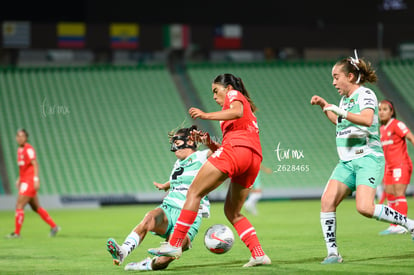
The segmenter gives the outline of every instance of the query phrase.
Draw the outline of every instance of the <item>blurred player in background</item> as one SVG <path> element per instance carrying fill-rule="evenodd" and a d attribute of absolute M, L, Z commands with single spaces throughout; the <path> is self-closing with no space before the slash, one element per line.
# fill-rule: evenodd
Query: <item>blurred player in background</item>
<path fill-rule="evenodd" d="M 248 197 L 244 204 L 244 207 L 246 211 L 254 215 L 258 215 L 257 207 L 256 207 L 258 202 L 262 197 L 262 187 L 261 189 L 262 183 L 262 179 L 261 175 L 262 171 L 268 174 L 272 173 L 271 169 L 262 165 L 261 164 L 261 168 L 257 176 L 251 189 Z"/>
<path fill-rule="evenodd" d="M 49 215 L 47 211 L 40 206 L 37 192 L 40 186 L 39 173 L 39 166 L 36 157 L 36 153 L 33 147 L 27 142 L 29 134 L 25 129 L 18 129 L 16 136 L 16 140 L 18 144 L 17 156 L 17 160 L 19 168 L 19 176 L 16 182 L 16 185 L 18 190 L 18 194 L 15 213 L 15 231 L 5 237 L 10 238 L 20 238 L 20 233 L 24 219 L 24 207 L 28 204 L 30 205 L 33 211 L 37 212 L 40 216 L 50 227 L 50 236 L 54 237 L 60 229 Z"/>
<path fill-rule="evenodd" d="M 389 206 L 403 215 L 407 215 L 408 206 L 405 194 L 411 177 L 413 167 L 412 162 L 408 153 L 406 140 L 410 141 L 414 146 L 414 135 L 402 121 L 397 120 L 396 113 L 393 103 L 388 100 L 382 100 L 379 105 L 379 117 L 381 124 L 380 131 L 382 144 L 386 163 L 383 183 L 384 185 L 384 194 Z M 380 235 L 399 234 L 407 233 L 407 229 L 400 225 L 391 224 L 387 229 L 381 232 Z"/>
<path fill-rule="evenodd" d="M 177 159 L 172 170 L 169 181 L 163 184 L 154 182 L 155 187 L 165 191 L 170 190 L 160 206 L 148 212 L 141 221 L 126 238 L 122 245 L 118 245 L 116 241 L 112 238 L 108 239 L 107 244 L 107 248 L 113 259 L 114 264 L 120 265 L 131 252 L 141 244 L 148 232 L 152 233 L 168 240 L 174 229 L 179 214 L 184 204 L 188 189 L 193 179 L 212 152 L 211 150 L 197 151 L 197 142 L 190 139 L 190 132 L 199 133 L 197 141 L 205 143 L 215 150 L 216 148 L 212 142 L 200 131 L 196 131 L 197 127 L 194 125 L 189 128 L 183 128 L 171 134 L 171 151 L 175 153 Z M 176 258 L 162 256 L 161 257 L 147 258 L 139 262 L 133 262 L 126 265 L 125 270 L 156 270 L 165 269 Z M 188 233 L 183 240 L 183 249 L 186 250 L 191 247 L 191 243 L 198 232 L 201 223 L 202 217 L 208 217 L 210 206 L 208 198 L 204 197 L 201 201 L 195 222 L 191 227 Z"/>
<path fill-rule="evenodd" d="M 231 179 L 224 205 L 224 212 L 229 222 L 233 225 L 241 239 L 250 250 L 251 258 L 243 267 L 250 267 L 260 265 L 271 264 L 271 260 L 264 252 L 257 236 L 255 229 L 247 218 L 240 212 L 259 171 L 262 159 L 262 152 L 257 121 L 254 112 L 256 108 L 247 91 L 241 79 L 231 74 L 221 74 L 214 79 L 212 85 L 213 98 L 222 107 L 221 111 L 206 113 L 197 108 L 190 108 L 189 113 L 193 119 L 216 120 L 220 121 L 223 137 L 222 145 L 213 154 L 202 167 L 193 182 L 188 192 L 186 201 L 178 219 L 174 232 L 167 244 L 162 244 L 160 248 L 149 249 L 149 253 L 155 255 L 172 256 L 178 258 L 182 255 L 183 242 L 188 231 L 196 219 L 198 207 L 202 198 L 222 184 L 227 178 Z"/>
<path fill-rule="evenodd" d="M 321 199 L 321 208 L 320 219 L 323 235 L 325 239 L 327 251 L 327 256 L 321 264 L 330 264 L 341 263 L 343 259 L 339 253 L 336 240 L 336 210 L 341 201 L 355 191 L 356 208 L 359 213 L 366 217 L 401 225 L 410 230 L 411 234 L 414 235 L 414 221 L 409 219 L 404 215 L 383 204 L 375 204 L 376 187 L 382 182 L 385 164 L 384 155 L 380 141 L 378 111 L 378 101 L 373 91 L 362 85 L 366 82 L 374 82 L 378 79 L 370 63 L 358 58 L 356 50 L 355 51 L 355 58 L 351 57 L 340 60 L 334 65 L 332 70 L 333 84 L 341 96 L 339 107 L 329 103 L 324 99 L 316 95 L 312 97 L 311 104 L 320 106 L 329 120 L 336 125 L 336 143 L 340 160 L 331 175 Z"/>

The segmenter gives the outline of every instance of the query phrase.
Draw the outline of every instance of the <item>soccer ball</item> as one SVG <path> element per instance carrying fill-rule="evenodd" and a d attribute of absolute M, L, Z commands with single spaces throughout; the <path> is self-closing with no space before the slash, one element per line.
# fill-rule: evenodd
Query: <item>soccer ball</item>
<path fill-rule="evenodd" d="M 204 243 L 207 249 L 213 253 L 217 254 L 221 254 L 225 253 L 231 249 L 233 245 L 234 241 L 234 236 L 232 230 L 228 226 L 221 224 L 215 224 L 208 228 L 205 234 L 204 239 Z"/>

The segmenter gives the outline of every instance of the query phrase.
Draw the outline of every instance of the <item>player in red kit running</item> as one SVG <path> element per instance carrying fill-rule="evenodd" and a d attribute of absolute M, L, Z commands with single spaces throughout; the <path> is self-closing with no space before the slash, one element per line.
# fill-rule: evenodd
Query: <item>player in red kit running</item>
<path fill-rule="evenodd" d="M 379 117 L 382 125 L 380 128 L 381 141 L 383 148 L 386 163 L 383 182 L 384 186 L 384 194 L 389 206 L 402 214 L 406 216 L 408 208 L 405 194 L 411 177 L 413 166 L 407 150 L 407 144 L 406 140 L 410 141 L 414 146 L 414 135 L 403 122 L 396 119 L 396 112 L 393 103 L 388 100 L 382 100 L 379 105 Z M 392 224 L 385 230 L 380 232 L 380 235 L 403 234 L 407 232 L 405 228 L 399 225 Z"/>
<path fill-rule="evenodd" d="M 271 264 L 271 260 L 264 252 L 256 234 L 255 229 L 246 217 L 240 212 L 259 171 L 262 159 L 262 152 L 259 135 L 257 120 L 254 114 L 256 107 L 250 97 L 241 79 L 231 74 L 221 74 L 214 79 L 212 85 L 213 98 L 222 107 L 221 111 L 206 113 L 197 108 L 190 108 L 189 113 L 193 119 L 216 120 L 220 121 L 223 137 L 222 145 L 212 155 L 202 167 L 189 188 L 184 206 L 176 223 L 174 231 L 168 243 L 162 245 L 158 248 L 148 250 L 152 255 L 161 256 L 180 257 L 182 253 L 182 243 L 188 231 L 196 218 L 201 199 L 222 184 L 227 178 L 231 178 L 224 206 L 224 212 L 226 217 L 234 227 L 241 239 L 249 249 L 251 253 L 251 258 L 243 267 Z"/>
<path fill-rule="evenodd" d="M 18 129 L 16 136 L 16 140 L 19 146 L 17 153 L 17 160 L 19 168 L 19 176 L 16 182 L 16 184 L 18 191 L 18 196 L 16 205 L 15 220 L 15 231 L 5 237 L 10 238 L 19 238 L 24 219 L 24 208 L 28 203 L 33 210 L 38 213 L 43 220 L 51 226 L 50 236 L 54 237 L 60 229 L 51 218 L 46 210 L 40 206 L 37 192 L 40 186 L 39 175 L 39 167 L 36 158 L 36 153 L 33 147 L 27 142 L 28 136 L 28 132 L 24 129 Z"/>

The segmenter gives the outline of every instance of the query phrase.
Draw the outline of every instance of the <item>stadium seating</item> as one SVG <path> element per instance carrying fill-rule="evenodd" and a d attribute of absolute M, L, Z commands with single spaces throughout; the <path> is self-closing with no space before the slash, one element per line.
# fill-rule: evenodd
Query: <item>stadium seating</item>
<path fill-rule="evenodd" d="M 9 180 L 13 184 L 17 176 L 15 131 L 22 126 L 30 132 L 29 142 L 34 145 L 38 153 L 42 186 L 39 194 L 80 195 L 144 194 L 156 191 L 151 181 L 163 182 L 167 180 L 175 157 L 169 150 L 167 133 L 181 124 L 188 127 L 193 121 L 187 116 L 187 109 L 165 65 L 142 65 L 138 66 L 106 66 L 50 68 L 6 68 L 0 70 L 0 105 L 3 115 L 0 125 L 0 137 Z M 319 107 L 310 105 L 310 98 L 316 94 L 337 105 L 340 97 L 332 86 L 331 70 L 333 62 L 297 62 L 248 63 L 209 63 L 187 64 L 186 72 L 202 105 L 196 106 L 206 111 L 213 111 L 221 109 L 212 98 L 211 83 L 216 74 L 231 73 L 242 78 L 248 91 L 258 108 L 257 115 L 260 127 L 264 159 L 263 164 L 273 170 L 272 174 L 263 174 L 263 188 L 270 191 L 265 195 L 276 196 L 287 194 L 300 197 L 313 196 L 320 193 L 338 160 L 335 143 L 335 128 L 324 116 Z M 413 63 L 388 63 L 383 70 L 393 78 L 401 93 L 414 106 L 408 87 L 412 87 Z M 218 122 L 213 122 L 214 137 L 221 141 L 221 133 Z M 384 96 L 377 87 L 372 86 L 380 100 Z M 195 96 L 187 95 L 187 100 Z M 11 190 L 16 193 L 15 186 Z"/>
<path fill-rule="evenodd" d="M 0 71 L 0 85 L 2 117 L 0 121 L 1 140 L 9 178 L 15 192 L 14 182 L 17 176 L 15 131 L 22 126 L 30 133 L 29 141 L 37 149 L 42 187 L 39 194 L 75 195 L 80 194 L 108 194 L 143 193 L 155 190 L 151 181 L 164 182 L 168 179 L 175 156 L 169 150 L 168 132 L 181 124 L 188 116 L 165 65 L 133 67 L 97 67 L 4 69 Z"/>
<path fill-rule="evenodd" d="M 394 92 L 398 93 L 403 97 L 404 101 L 410 105 L 412 110 L 414 110 L 414 99 L 413 95 L 414 79 L 414 60 L 392 60 L 386 61 L 381 63 L 381 68 L 388 77 L 389 79 L 398 90 Z"/>

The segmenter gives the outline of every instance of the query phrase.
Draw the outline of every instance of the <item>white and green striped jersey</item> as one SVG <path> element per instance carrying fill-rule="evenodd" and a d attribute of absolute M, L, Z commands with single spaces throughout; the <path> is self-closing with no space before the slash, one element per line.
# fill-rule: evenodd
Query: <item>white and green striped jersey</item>
<path fill-rule="evenodd" d="M 349 112 L 359 114 L 363 109 L 370 108 L 374 110 L 374 116 L 372 125 L 369 127 L 358 125 L 351 122 L 338 116 L 336 130 L 336 143 L 339 156 L 341 160 L 346 161 L 359 158 L 366 155 L 371 154 L 378 156 L 383 156 L 383 152 L 380 140 L 378 110 L 378 102 L 375 93 L 366 87 L 361 86 L 348 97 L 343 96 L 338 107 Z"/>
<path fill-rule="evenodd" d="M 205 150 L 201 151 L 197 151 L 192 154 L 183 160 L 177 160 L 175 163 L 169 179 L 170 185 L 170 190 L 167 196 L 165 197 L 163 202 L 173 207 L 177 208 L 182 209 L 185 201 L 188 189 L 197 173 L 201 167 L 207 160 L 207 155 L 209 150 Z M 203 217 L 209 217 L 210 213 L 210 205 L 207 195 L 201 200 L 199 212 Z"/>

